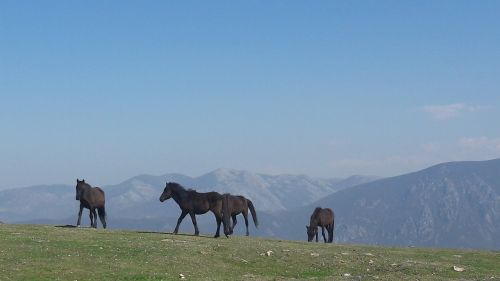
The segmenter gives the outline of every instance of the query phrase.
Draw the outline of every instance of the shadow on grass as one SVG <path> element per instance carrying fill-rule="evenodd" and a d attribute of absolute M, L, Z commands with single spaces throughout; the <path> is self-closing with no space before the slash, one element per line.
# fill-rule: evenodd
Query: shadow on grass
<path fill-rule="evenodd" d="M 56 225 L 53 227 L 62 228 L 73 228 L 90 229 L 97 229 L 89 226 L 80 226 L 80 227 L 73 225 L 68 224 L 66 225 Z"/>
<path fill-rule="evenodd" d="M 196 237 L 203 238 L 214 239 L 214 237 L 213 236 L 203 235 L 196 236 L 192 234 L 185 233 L 181 233 L 175 234 L 171 232 L 166 232 L 148 231 L 135 231 L 136 233 L 143 234 L 165 234 L 177 236 Z M 218 237 L 221 238 L 223 238 L 223 236 Z"/>
<path fill-rule="evenodd" d="M 166 235 L 164 234 L 171 235 L 181 236 L 192 237 L 196 237 L 212 239 L 215 237 L 207 235 L 202 235 L 196 236 L 192 234 L 185 233 L 181 233 L 175 234 L 172 232 L 149 231 L 148 231 L 130 231 L 140 234 L 149 234 Z M 62 228 L 78 228 L 78 227 L 74 225 L 67 224 L 65 225 L 56 225 L 53 227 Z M 89 227 L 79 227 L 82 228 L 91 228 Z M 223 238 L 223 236 L 221 236 L 218 238 Z"/>

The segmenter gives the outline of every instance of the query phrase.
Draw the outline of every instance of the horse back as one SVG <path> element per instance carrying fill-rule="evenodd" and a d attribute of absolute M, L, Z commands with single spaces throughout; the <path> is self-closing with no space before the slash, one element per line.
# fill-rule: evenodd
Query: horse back
<path fill-rule="evenodd" d="M 97 187 L 93 187 L 89 189 L 88 190 L 88 191 L 84 193 L 80 201 L 84 200 L 84 206 L 85 204 L 87 208 L 92 207 L 101 207 L 105 205 L 105 194 L 103 190 L 101 188 Z"/>
<path fill-rule="evenodd" d="M 220 193 L 216 192 L 208 192 L 207 194 L 207 198 L 209 202 L 210 208 L 218 211 L 222 211 L 222 203 L 223 197 Z"/>
<path fill-rule="evenodd" d="M 323 208 L 317 207 L 314 211 L 311 217 L 310 225 L 317 225 L 324 226 L 332 224 L 334 219 L 334 215 L 333 211 L 329 208 Z"/>
<path fill-rule="evenodd" d="M 332 224 L 334 220 L 334 211 L 329 208 L 323 208 L 321 212 L 321 219 L 324 224 L 329 225 L 327 224 Z"/>
<path fill-rule="evenodd" d="M 231 196 L 232 198 L 233 212 L 237 213 L 245 211 L 248 209 L 248 204 L 247 199 L 243 196 L 240 195 L 236 196 Z"/>
<path fill-rule="evenodd" d="M 192 209 L 198 214 L 202 214 L 210 210 L 215 211 L 219 214 L 222 210 L 222 195 L 216 192 L 210 192 L 202 193 L 194 191 L 190 191 L 188 200 L 186 200 L 184 207 L 188 209 Z"/>

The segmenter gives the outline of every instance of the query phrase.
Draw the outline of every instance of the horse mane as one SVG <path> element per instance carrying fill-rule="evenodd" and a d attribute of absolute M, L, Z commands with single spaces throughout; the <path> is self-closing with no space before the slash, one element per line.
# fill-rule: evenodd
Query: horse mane
<path fill-rule="evenodd" d="M 81 180 L 83 181 L 78 181 L 78 185 L 79 184 L 84 188 L 92 188 L 92 186 L 86 182 L 84 181 L 86 180 Z"/>
<path fill-rule="evenodd" d="M 177 192 L 180 191 L 195 191 L 195 190 L 190 188 L 186 189 L 185 187 L 180 184 L 176 182 L 169 182 L 168 184 L 172 185 L 172 189 Z"/>
<path fill-rule="evenodd" d="M 316 207 L 311 216 L 311 217 L 315 217 L 317 214 L 317 213 L 321 211 L 323 209 L 320 207 Z"/>

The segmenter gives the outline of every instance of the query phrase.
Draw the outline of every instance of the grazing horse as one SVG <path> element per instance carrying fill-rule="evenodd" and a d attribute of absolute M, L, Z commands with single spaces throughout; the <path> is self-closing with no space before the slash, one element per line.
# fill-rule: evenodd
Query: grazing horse
<path fill-rule="evenodd" d="M 181 210 L 181 214 L 178 219 L 177 224 L 173 233 L 177 235 L 180 224 L 186 215 L 189 214 L 195 229 L 195 236 L 199 235 L 199 231 L 195 215 L 200 214 L 204 214 L 210 211 L 215 215 L 217 226 L 217 230 L 214 237 L 216 238 L 220 236 L 220 225 L 222 221 L 222 198 L 221 194 L 214 192 L 200 193 L 191 189 L 186 189 L 180 184 L 173 182 L 167 182 L 163 192 L 160 197 L 159 201 L 163 202 L 171 197 L 178 204 Z"/>
<path fill-rule="evenodd" d="M 246 236 L 249 236 L 248 225 L 248 209 L 250 209 L 254 223 L 257 228 L 258 222 L 255 209 L 253 203 L 248 199 L 243 196 L 234 196 L 226 193 L 222 195 L 223 197 L 223 213 L 224 233 L 227 237 L 233 233 L 233 229 L 237 222 L 236 216 L 239 214 L 242 214 L 244 218 L 246 227 Z M 232 217 L 233 225 L 231 225 L 230 221 L 230 217 Z"/>
<path fill-rule="evenodd" d="M 80 209 L 78 215 L 77 227 L 79 227 L 81 222 L 81 218 L 83 209 L 86 208 L 90 210 L 90 215 L 91 227 L 97 228 L 97 216 L 96 209 L 97 209 L 103 228 L 106 228 L 105 196 L 104 192 L 101 188 L 97 187 L 92 187 L 83 180 L 77 179 L 76 192 L 76 200 L 80 200 Z"/>
<path fill-rule="evenodd" d="M 333 211 L 329 208 L 322 209 L 321 207 L 317 207 L 311 216 L 310 221 L 310 225 L 305 227 L 307 228 L 308 240 L 309 242 L 313 240 L 314 236 L 316 237 L 316 242 L 318 242 L 318 226 L 320 226 L 322 230 L 322 234 L 325 243 L 333 243 L 334 218 L 335 216 Z M 327 228 L 328 234 L 328 241 L 325 235 L 325 227 Z"/>

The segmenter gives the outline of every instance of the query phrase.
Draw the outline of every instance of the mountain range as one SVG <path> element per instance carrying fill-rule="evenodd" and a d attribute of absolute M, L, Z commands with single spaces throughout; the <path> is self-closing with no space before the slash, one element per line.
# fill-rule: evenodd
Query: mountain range
<path fill-rule="evenodd" d="M 234 170 L 220 169 L 195 178 L 177 174 L 168 174 L 161 176 L 140 175 L 117 185 L 103 187 L 106 193 L 109 225 L 115 228 L 172 231 L 180 212 L 177 205 L 171 199 L 161 204 L 158 199 L 167 181 L 175 181 L 202 192 L 214 190 L 222 193 L 227 192 L 244 195 L 252 200 L 257 209 L 260 224 L 258 229 L 251 225 L 250 234 L 285 239 L 306 240 L 305 225 L 309 224 L 309 217 L 316 206 L 331 207 L 336 213 L 335 232 L 335 242 L 383 245 L 468 248 L 500 249 L 500 159 L 485 161 L 473 161 L 442 163 L 420 171 L 389 178 L 356 176 L 345 179 L 317 179 L 301 175 L 280 175 L 274 176 Z M 78 205 L 74 198 L 74 186 L 54 185 L 50 186 L 38 186 L 0 191 L 0 220 L 6 223 L 30 223 L 75 224 Z M 213 215 L 202 215 L 197 218 L 202 234 L 212 234 L 216 231 Z M 181 231 L 192 233 L 193 229 L 190 219 L 186 218 L 181 226 Z M 244 226 L 238 225 L 235 230 L 237 235 L 244 234 Z"/>
<path fill-rule="evenodd" d="M 342 190 L 325 197 L 307 206 L 274 215 L 266 225 L 273 224 L 273 234 L 277 236 L 285 235 L 290 239 L 305 239 L 304 222 L 308 222 L 309 216 L 315 206 L 332 207 L 336 213 L 335 238 L 336 242 L 407 246 L 469 248 L 500 249 L 500 159 L 485 161 L 475 161 L 443 163 L 420 171 L 395 177 L 381 179 Z M 284 224 L 283 217 L 296 218 Z M 302 233 L 293 230 L 300 228 L 304 229 Z"/>
<path fill-rule="evenodd" d="M 110 227 L 147 229 L 156 230 L 165 230 L 175 223 L 180 212 L 178 206 L 171 200 L 162 204 L 158 200 L 167 181 L 177 182 L 188 188 L 193 188 L 200 192 L 216 191 L 223 193 L 241 194 L 251 199 L 259 212 L 272 212 L 289 210 L 307 205 L 339 190 L 376 179 L 370 176 L 354 176 L 344 179 L 316 179 L 303 175 L 267 175 L 235 170 L 219 169 L 198 177 L 190 177 L 179 174 L 166 174 L 161 176 L 143 175 L 137 176 L 116 185 L 102 187 L 106 194 L 106 205 Z M 75 198 L 75 187 L 67 185 L 42 185 L 23 188 L 17 188 L 0 191 L 0 219 L 6 222 L 17 223 L 74 223 L 79 203 Z M 188 231 L 191 223 L 188 217 L 183 224 Z M 206 219 L 201 216 L 199 222 L 203 224 Z M 86 179 L 88 183 L 95 185 L 90 179 Z M 83 215 L 84 222 L 89 218 Z"/>

